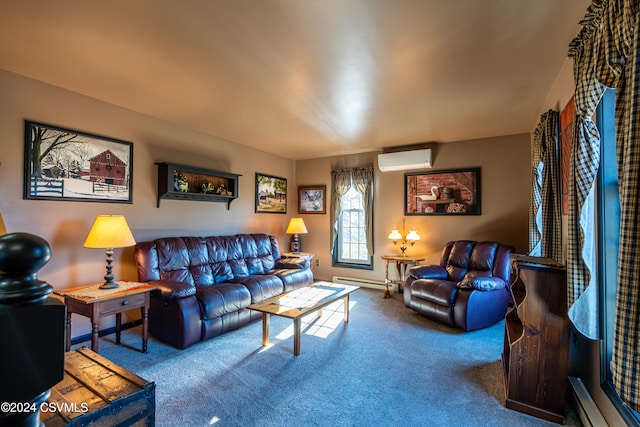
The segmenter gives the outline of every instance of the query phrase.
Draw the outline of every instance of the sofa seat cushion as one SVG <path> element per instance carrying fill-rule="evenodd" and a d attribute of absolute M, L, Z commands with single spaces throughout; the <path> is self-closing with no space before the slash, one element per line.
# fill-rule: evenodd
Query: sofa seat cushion
<path fill-rule="evenodd" d="M 246 308 L 251 302 L 251 296 L 248 289 L 244 285 L 233 283 L 222 283 L 214 285 L 202 285 L 196 286 L 196 297 L 200 305 L 203 319 L 212 319 Z"/>
<path fill-rule="evenodd" d="M 283 282 L 284 286 L 283 292 L 287 292 L 298 289 L 302 287 L 310 285 L 313 281 L 313 272 L 309 269 L 298 270 L 294 269 L 274 269 L 267 273 L 278 277 Z"/>
<path fill-rule="evenodd" d="M 458 291 L 457 282 L 453 282 L 444 280 L 432 279 L 419 279 L 412 282 L 411 287 L 410 286 L 411 297 L 433 302 L 434 303 L 445 306 L 453 306 Z"/>
<path fill-rule="evenodd" d="M 284 292 L 283 282 L 276 275 L 263 274 L 265 275 L 252 275 L 234 278 L 233 283 L 239 284 L 247 288 L 251 297 L 251 303 L 259 302 L 278 295 Z"/>

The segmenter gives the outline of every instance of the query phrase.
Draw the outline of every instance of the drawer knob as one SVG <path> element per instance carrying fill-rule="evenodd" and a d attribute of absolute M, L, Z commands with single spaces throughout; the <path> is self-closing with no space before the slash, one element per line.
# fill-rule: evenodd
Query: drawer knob
<path fill-rule="evenodd" d="M 128 305 L 128 301 L 126 300 L 122 302 L 122 305 Z"/>

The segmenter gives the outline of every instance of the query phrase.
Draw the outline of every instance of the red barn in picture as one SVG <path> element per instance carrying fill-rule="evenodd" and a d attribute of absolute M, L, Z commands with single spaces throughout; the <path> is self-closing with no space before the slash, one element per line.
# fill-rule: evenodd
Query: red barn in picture
<path fill-rule="evenodd" d="M 89 160 L 90 164 L 90 169 L 89 180 L 92 182 L 97 182 L 122 186 L 126 185 L 126 164 L 109 150 L 107 150 L 99 154 Z"/>

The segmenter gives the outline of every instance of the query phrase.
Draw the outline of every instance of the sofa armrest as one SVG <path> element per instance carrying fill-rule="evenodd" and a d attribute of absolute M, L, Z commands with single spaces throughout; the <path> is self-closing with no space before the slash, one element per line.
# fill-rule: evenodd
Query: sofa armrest
<path fill-rule="evenodd" d="M 299 270 L 307 269 L 311 266 L 309 260 L 300 258 L 281 258 L 276 261 L 274 269 L 301 269 Z"/>
<path fill-rule="evenodd" d="M 448 274 L 447 270 L 443 267 L 438 265 L 418 265 L 420 266 L 415 266 L 410 269 L 409 274 L 413 277 L 417 279 L 432 279 L 445 280 L 448 278 Z"/>
<path fill-rule="evenodd" d="M 154 280 L 147 283 L 154 285 L 158 287 L 158 290 L 153 292 L 159 292 L 160 296 L 164 299 L 168 299 L 181 298 L 189 296 L 195 295 L 196 291 L 195 286 L 185 282 L 174 281 L 168 280 Z"/>
<path fill-rule="evenodd" d="M 473 289 L 483 291 L 488 291 L 506 288 L 506 284 L 504 280 L 498 277 L 468 277 L 457 283 L 457 287 L 461 289 Z"/>

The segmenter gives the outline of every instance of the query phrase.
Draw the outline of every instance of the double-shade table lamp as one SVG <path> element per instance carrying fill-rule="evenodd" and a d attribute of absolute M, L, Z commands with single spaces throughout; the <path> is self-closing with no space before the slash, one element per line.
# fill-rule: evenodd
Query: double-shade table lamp
<path fill-rule="evenodd" d="M 299 234 L 304 234 L 308 233 L 307 229 L 302 218 L 291 218 L 285 234 L 293 234 L 291 241 L 290 246 L 292 252 L 301 252 L 301 244 Z"/>
<path fill-rule="evenodd" d="M 134 246 L 136 242 L 123 215 L 99 215 L 96 219 L 84 244 L 84 247 L 91 248 L 106 249 L 106 268 L 105 283 L 98 287 L 101 289 L 108 289 L 119 288 L 118 284 L 114 282 L 114 275 L 112 274 L 113 252 L 114 248 Z"/>
<path fill-rule="evenodd" d="M 400 245 L 401 254 L 400 255 L 402 258 L 407 256 L 405 252 L 407 248 L 407 245 L 413 246 L 415 242 L 420 240 L 420 237 L 415 228 L 412 228 L 409 233 L 405 234 L 405 218 L 403 218 L 402 232 L 401 234 L 397 228 L 393 228 L 391 232 L 388 236 L 389 240 L 393 242 L 394 245 Z"/>

